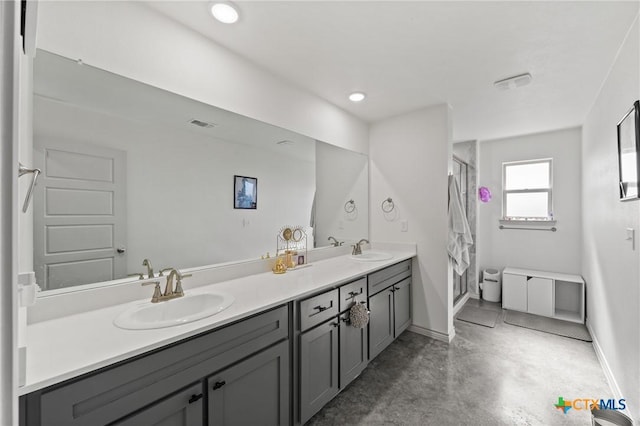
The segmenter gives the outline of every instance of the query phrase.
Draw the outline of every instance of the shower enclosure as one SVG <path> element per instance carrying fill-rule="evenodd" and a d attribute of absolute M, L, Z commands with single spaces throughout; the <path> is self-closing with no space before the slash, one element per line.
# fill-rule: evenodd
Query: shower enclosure
<path fill-rule="evenodd" d="M 457 157 L 453 155 L 453 168 L 452 173 L 459 183 L 463 208 L 468 221 L 469 218 L 468 188 L 469 184 L 468 179 L 468 164 Z M 461 276 L 454 271 L 452 271 L 453 277 L 453 293 L 454 305 L 467 293 L 468 289 L 468 268 Z"/>

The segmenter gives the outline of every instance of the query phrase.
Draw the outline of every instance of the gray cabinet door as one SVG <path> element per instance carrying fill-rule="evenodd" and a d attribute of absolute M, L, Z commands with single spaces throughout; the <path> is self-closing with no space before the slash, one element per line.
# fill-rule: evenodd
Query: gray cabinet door
<path fill-rule="evenodd" d="M 301 422 L 304 423 L 308 420 L 338 393 L 339 388 L 338 379 L 338 359 L 339 355 L 338 346 L 338 319 L 334 318 L 311 330 L 300 335 L 300 412 Z"/>
<path fill-rule="evenodd" d="M 289 359 L 289 342 L 285 341 L 212 376 L 207 379 L 209 425 L 223 425 L 282 426 L 289 425 L 289 372 L 290 368 Z"/>
<path fill-rule="evenodd" d="M 113 423 L 114 426 L 137 426 L 141 425 L 166 426 L 194 426 L 203 425 L 203 394 L 202 383 L 199 382 L 151 405 L 134 414 Z"/>
<path fill-rule="evenodd" d="M 394 290 L 394 336 L 397 338 L 411 323 L 411 279 L 406 279 L 398 283 L 393 286 Z"/>
<path fill-rule="evenodd" d="M 349 312 L 347 311 L 340 316 L 340 330 L 339 334 L 340 340 L 340 388 L 344 388 L 362 372 L 366 366 L 368 362 L 367 352 L 368 348 L 368 343 L 367 328 L 357 328 L 352 326 L 349 321 Z"/>
<path fill-rule="evenodd" d="M 389 287 L 388 289 L 384 290 L 369 298 L 370 321 L 369 326 L 369 361 L 376 356 L 390 344 L 394 339 L 394 316 L 393 287 Z"/>

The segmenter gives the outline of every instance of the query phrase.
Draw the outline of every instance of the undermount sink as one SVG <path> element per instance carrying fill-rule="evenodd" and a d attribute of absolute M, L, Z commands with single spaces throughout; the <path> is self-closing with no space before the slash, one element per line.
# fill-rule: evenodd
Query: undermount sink
<path fill-rule="evenodd" d="M 365 251 L 361 253 L 363 254 L 357 255 L 352 255 L 351 258 L 355 260 L 367 262 L 380 261 L 389 260 L 393 258 L 393 255 L 389 253 L 377 251 L 373 251 Z"/>
<path fill-rule="evenodd" d="M 189 295 L 163 302 L 154 303 L 148 302 L 142 302 L 130 307 L 115 318 L 113 324 L 119 328 L 132 330 L 153 329 L 169 327 L 185 324 L 217 314 L 230 306 L 236 300 L 233 296 L 223 293 L 205 293 L 203 294 Z"/>

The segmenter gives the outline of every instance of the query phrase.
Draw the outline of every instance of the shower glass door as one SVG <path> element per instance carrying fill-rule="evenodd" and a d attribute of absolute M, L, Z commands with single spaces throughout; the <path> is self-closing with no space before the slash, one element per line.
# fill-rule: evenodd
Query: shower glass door
<path fill-rule="evenodd" d="M 468 218 L 467 210 L 468 212 L 468 164 L 454 156 L 453 159 L 453 174 L 456 178 L 459 184 L 461 193 L 464 211 Z M 454 306 L 458 301 L 458 300 L 468 292 L 468 274 L 466 270 L 461 276 L 454 271 L 452 271 L 453 277 L 453 292 Z"/>

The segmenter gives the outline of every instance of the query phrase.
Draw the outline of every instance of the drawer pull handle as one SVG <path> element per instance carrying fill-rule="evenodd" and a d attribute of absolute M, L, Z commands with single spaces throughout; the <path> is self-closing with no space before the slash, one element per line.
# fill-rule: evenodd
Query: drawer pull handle
<path fill-rule="evenodd" d="M 394 287 L 394 290 L 400 290 L 400 287 Z"/>
<path fill-rule="evenodd" d="M 315 309 L 319 311 L 320 312 L 322 312 L 330 308 L 328 307 L 320 306 L 320 305 L 313 308 L 314 309 Z"/>
<path fill-rule="evenodd" d="M 350 292 L 349 293 L 349 297 L 346 299 L 350 299 L 355 297 L 363 293 L 361 292 L 363 291 L 357 292 L 352 291 Z"/>
<path fill-rule="evenodd" d="M 214 390 L 216 390 L 222 387 L 226 384 L 226 381 L 219 381 L 214 384 L 212 388 Z"/>
<path fill-rule="evenodd" d="M 350 318 L 348 317 L 344 317 L 340 319 L 345 323 L 349 323 L 350 322 Z"/>
<path fill-rule="evenodd" d="M 339 325 L 339 322 L 335 323 L 331 323 L 331 326 L 336 327 L 340 326 Z"/>
<path fill-rule="evenodd" d="M 391 292 L 395 292 L 396 291 L 395 287 L 392 287 L 388 290 Z"/>
<path fill-rule="evenodd" d="M 188 401 L 189 404 L 191 404 L 199 400 L 203 397 L 203 394 L 193 394 Z"/>

